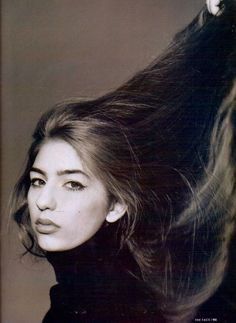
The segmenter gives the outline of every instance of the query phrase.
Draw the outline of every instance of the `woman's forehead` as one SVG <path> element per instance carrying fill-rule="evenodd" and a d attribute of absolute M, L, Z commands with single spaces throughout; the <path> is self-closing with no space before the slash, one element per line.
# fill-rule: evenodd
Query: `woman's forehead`
<path fill-rule="evenodd" d="M 33 164 L 31 170 L 38 169 L 45 171 L 45 172 L 56 173 L 59 175 L 68 174 L 78 174 L 86 176 L 88 180 L 89 179 L 101 182 L 102 185 L 105 186 L 98 173 L 96 166 L 89 155 L 90 154 L 86 154 L 83 148 L 83 153 L 74 148 L 71 144 L 62 139 L 55 138 L 44 141 L 41 146 Z M 85 157 L 87 158 L 82 158 L 81 155 Z"/>
<path fill-rule="evenodd" d="M 42 144 L 36 157 L 34 162 L 33 167 L 40 168 L 44 168 L 51 169 L 57 168 L 58 170 L 69 169 L 77 169 L 85 172 L 85 166 L 76 150 L 70 144 L 63 140 L 57 139 L 51 139 L 46 141 Z"/>

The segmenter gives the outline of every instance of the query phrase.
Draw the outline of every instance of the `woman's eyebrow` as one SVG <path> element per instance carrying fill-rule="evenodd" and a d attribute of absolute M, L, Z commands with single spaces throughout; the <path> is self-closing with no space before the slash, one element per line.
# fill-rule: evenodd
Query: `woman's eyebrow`
<path fill-rule="evenodd" d="M 46 176 L 46 172 L 45 172 L 42 170 L 38 168 L 34 167 L 33 166 L 30 170 L 30 172 L 34 172 L 42 174 L 44 176 Z"/>
<path fill-rule="evenodd" d="M 89 179 L 90 179 L 89 175 L 82 171 L 83 170 L 77 169 L 64 169 L 66 170 L 57 171 L 57 175 L 60 176 L 71 174 L 81 174 L 88 178 Z M 42 174 L 44 176 L 46 176 L 47 175 L 45 171 L 41 170 L 41 169 L 36 167 L 32 167 L 30 171 L 30 172 L 34 172 Z"/>
<path fill-rule="evenodd" d="M 71 174 L 81 174 L 85 176 L 89 179 L 90 178 L 86 173 L 81 170 L 77 169 L 64 169 L 66 170 L 58 171 L 57 173 L 59 176 Z"/>

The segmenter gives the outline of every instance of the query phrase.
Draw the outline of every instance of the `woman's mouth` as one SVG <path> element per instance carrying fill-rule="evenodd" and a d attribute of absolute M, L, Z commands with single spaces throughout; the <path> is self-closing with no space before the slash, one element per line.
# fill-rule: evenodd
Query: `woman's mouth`
<path fill-rule="evenodd" d="M 35 223 L 35 229 L 38 233 L 43 234 L 51 234 L 56 232 L 61 227 L 52 221 L 48 219 L 38 219 Z"/>

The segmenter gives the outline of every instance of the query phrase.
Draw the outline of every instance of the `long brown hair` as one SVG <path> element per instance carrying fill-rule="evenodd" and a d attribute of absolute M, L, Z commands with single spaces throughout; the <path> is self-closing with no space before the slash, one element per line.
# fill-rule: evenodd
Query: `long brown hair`
<path fill-rule="evenodd" d="M 141 270 L 143 278 L 150 287 L 157 294 L 159 307 L 172 320 L 189 320 L 185 316 L 209 297 L 222 281 L 227 262 L 227 246 L 233 226 L 226 223 L 232 215 L 231 203 L 234 190 L 228 183 L 232 171 L 232 144 L 229 133 L 234 131 L 234 123 L 227 129 L 228 115 L 232 122 L 232 110 L 226 102 L 218 113 L 219 107 L 232 86 L 235 73 L 235 11 L 232 7 L 219 17 L 213 17 L 203 10 L 197 18 L 182 32 L 178 34 L 164 54 L 120 88 L 98 99 L 86 101 L 69 101 L 56 106 L 41 118 L 36 128 L 25 171 L 16 186 L 12 201 L 12 213 L 20 228 L 24 244 L 28 251 L 37 253 L 37 242 L 31 229 L 26 198 L 29 187 L 29 171 L 42 144 L 47 138 L 61 138 L 73 146 L 86 164 L 99 176 L 106 186 L 111 198 L 124 201 L 128 206 L 127 215 L 120 219 L 118 233 L 121 249 L 125 244 L 130 249 Z"/>

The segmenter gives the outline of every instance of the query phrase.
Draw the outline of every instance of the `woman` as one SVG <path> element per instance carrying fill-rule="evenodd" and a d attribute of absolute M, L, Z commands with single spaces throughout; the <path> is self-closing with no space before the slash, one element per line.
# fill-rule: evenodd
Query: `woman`
<path fill-rule="evenodd" d="M 233 190 L 225 190 L 227 183 L 223 181 L 227 165 L 217 162 L 223 158 L 221 153 L 209 153 L 211 134 L 217 132 L 215 122 L 219 107 L 224 97 L 229 93 L 235 74 L 235 1 L 226 1 L 223 8 L 209 1 L 208 6 L 210 13 L 205 9 L 182 33 L 178 34 L 164 55 L 117 90 L 97 99 L 83 102 L 67 102 L 57 106 L 43 116 L 36 127 L 25 171 L 17 184 L 13 198 L 12 213 L 20 228 L 22 240 L 27 251 L 37 255 L 44 255 L 54 267 L 58 284 L 50 289 L 51 307 L 43 322 L 190 322 L 196 314 L 197 308 L 211 296 L 222 282 L 228 261 L 227 250 L 234 224 L 227 224 Z M 217 134 L 213 145 L 217 146 L 221 139 Z M 224 121 L 221 115 L 219 123 Z"/>

